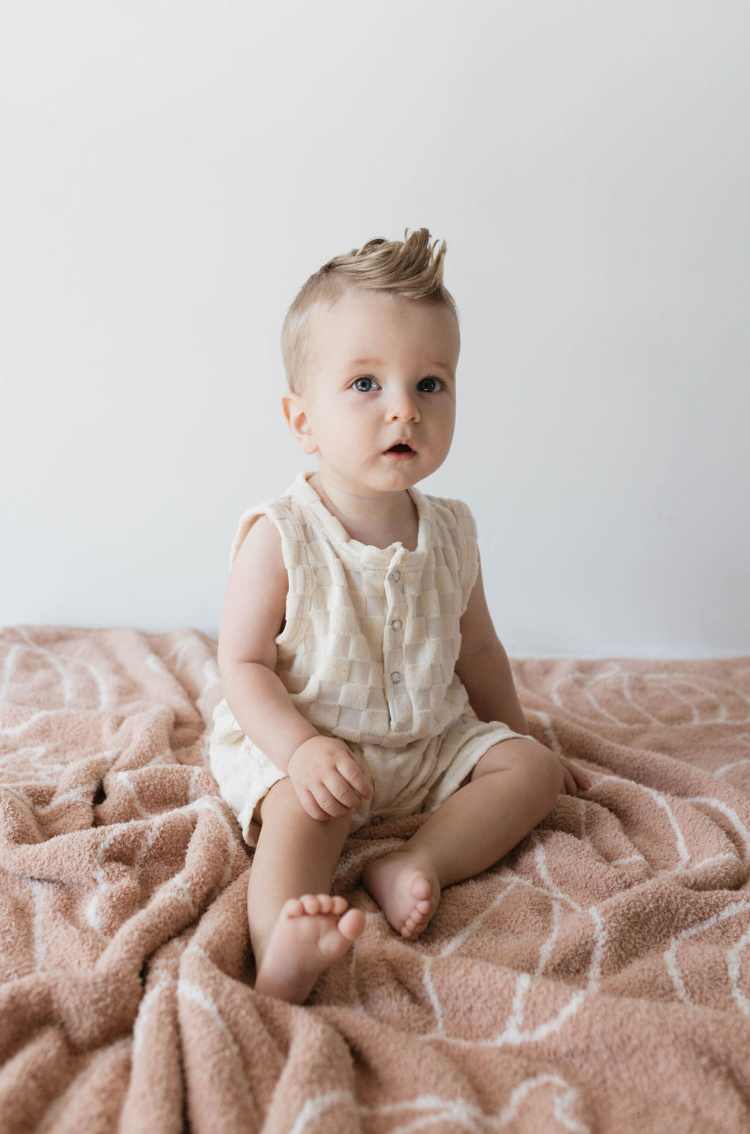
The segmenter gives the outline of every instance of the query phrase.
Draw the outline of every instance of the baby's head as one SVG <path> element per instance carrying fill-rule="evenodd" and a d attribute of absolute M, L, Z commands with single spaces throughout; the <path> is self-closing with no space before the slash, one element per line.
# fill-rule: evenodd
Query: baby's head
<path fill-rule="evenodd" d="M 281 399 L 285 417 L 300 448 L 307 454 L 317 453 L 322 473 L 334 474 L 339 483 L 379 491 L 396 491 L 425 478 L 443 463 L 449 450 L 455 422 L 456 370 L 460 348 L 459 320 L 455 302 L 442 283 L 445 248 L 430 247 L 430 232 L 423 227 L 401 241 L 370 240 L 360 249 L 331 259 L 305 282 L 288 311 L 282 331 L 281 346 L 290 392 Z M 416 454 L 410 457 L 385 456 L 385 451 L 404 437 Z"/>

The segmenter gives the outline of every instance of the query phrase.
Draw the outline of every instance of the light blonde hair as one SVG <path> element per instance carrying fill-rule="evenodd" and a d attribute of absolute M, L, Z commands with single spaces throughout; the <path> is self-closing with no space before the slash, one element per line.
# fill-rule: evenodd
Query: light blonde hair
<path fill-rule="evenodd" d="M 348 289 L 379 290 L 398 297 L 444 304 L 459 319 L 458 309 L 452 296 L 443 283 L 443 261 L 446 250 L 445 240 L 439 249 L 437 239 L 430 248 L 430 234 L 427 228 L 416 229 L 409 237 L 407 227 L 403 241 L 375 238 L 347 254 L 338 255 L 327 262 L 304 283 L 287 312 L 281 332 L 281 348 L 289 389 L 292 393 L 303 394 L 310 358 L 310 324 L 315 311 L 322 308 L 328 310 Z"/>

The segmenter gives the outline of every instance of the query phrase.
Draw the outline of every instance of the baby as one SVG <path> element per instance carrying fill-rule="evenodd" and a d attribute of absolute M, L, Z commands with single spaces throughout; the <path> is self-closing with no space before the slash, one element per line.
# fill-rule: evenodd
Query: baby
<path fill-rule="evenodd" d="M 302 452 L 317 455 L 318 470 L 302 472 L 283 495 L 244 512 L 230 554 L 231 567 L 219 632 L 218 661 L 226 696 L 215 709 L 210 751 L 212 772 L 254 852 L 248 887 L 249 930 L 256 964 L 256 991 L 302 1005 L 323 970 L 343 955 L 364 930 L 365 914 L 330 892 L 333 873 L 347 836 L 365 824 L 427 811 L 430 816 L 409 840 L 366 866 L 361 882 L 402 938 L 415 941 L 435 914 L 442 890 L 493 866 L 552 810 L 560 793 L 590 787 L 579 767 L 530 738 L 505 651 L 495 631 L 483 591 L 475 521 L 466 503 L 422 493 L 413 486 L 439 469 L 448 456 L 454 431 L 460 339 L 456 304 L 442 282 L 445 248 L 430 247 L 430 233 L 423 227 L 401 241 L 371 240 L 360 249 L 332 259 L 306 281 L 287 313 L 281 339 L 290 392 L 281 399 L 286 422 Z"/>

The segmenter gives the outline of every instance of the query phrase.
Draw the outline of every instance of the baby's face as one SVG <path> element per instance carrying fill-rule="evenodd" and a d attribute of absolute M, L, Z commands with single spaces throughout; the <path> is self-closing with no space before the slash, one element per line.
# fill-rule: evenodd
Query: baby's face
<path fill-rule="evenodd" d="M 318 453 L 321 471 L 342 487 L 365 494 L 403 490 L 430 475 L 445 461 L 453 437 L 456 406 L 456 373 L 461 339 L 455 315 L 442 304 L 393 297 L 374 291 L 349 290 L 327 311 L 316 313 L 312 319 L 311 362 L 304 395 L 287 394 L 282 399 L 285 415 L 300 447 L 307 453 Z M 388 448 L 407 437 L 415 455 L 404 458 L 385 454 Z"/>

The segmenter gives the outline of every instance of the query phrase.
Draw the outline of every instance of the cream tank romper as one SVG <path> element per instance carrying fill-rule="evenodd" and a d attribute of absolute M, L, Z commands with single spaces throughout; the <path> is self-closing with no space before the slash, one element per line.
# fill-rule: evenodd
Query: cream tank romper
<path fill-rule="evenodd" d="M 314 471 L 301 472 L 285 494 L 244 511 L 229 556 L 230 567 L 251 526 L 264 513 L 278 528 L 289 579 L 285 626 L 274 640 L 278 650 L 276 671 L 297 711 L 322 734 L 345 741 L 373 787 L 373 796 L 352 812 L 351 833 L 366 823 L 434 810 L 454 792 L 489 747 L 519 735 L 501 722 L 481 722 L 473 715 L 465 687 L 454 670 L 461 644 L 459 625 L 478 575 L 477 524 L 464 502 L 425 494 L 413 487 L 407 489 L 418 509 L 418 546 L 411 552 L 399 541 L 383 549 L 351 539 L 342 524 L 327 508 L 309 481 Z M 224 697 L 215 708 L 209 746 L 210 767 L 223 797 L 237 817 L 247 844 L 256 847 L 261 827 L 256 808 L 273 783 L 286 776 L 243 732 Z"/>

